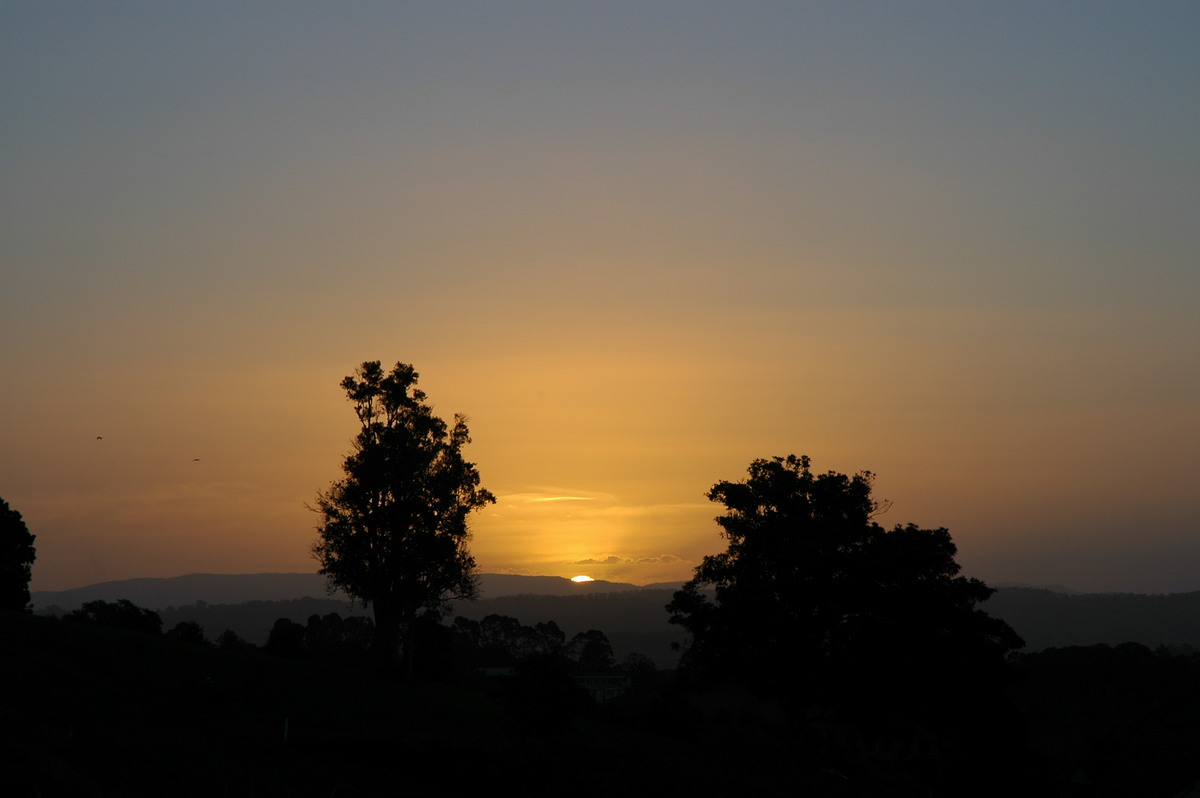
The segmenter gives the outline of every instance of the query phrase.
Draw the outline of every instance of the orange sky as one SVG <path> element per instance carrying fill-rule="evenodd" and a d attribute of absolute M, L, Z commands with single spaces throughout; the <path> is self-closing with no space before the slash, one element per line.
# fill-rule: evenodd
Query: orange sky
<path fill-rule="evenodd" d="M 1164 4 L 1142 15 L 1133 4 L 930 7 L 898 3 L 784 9 L 775 4 L 464 8 L 401 4 L 341 11 L 318 7 L 71 8 L 20 2 L 0 9 L 4 173 L 0 219 L 0 491 L 38 537 L 33 589 L 60 589 L 111 579 L 192 572 L 313 571 L 311 499 L 335 477 L 357 423 L 337 383 L 364 359 L 412 362 L 441 414 L 467 413 L 475 442 L 467 449 L 499 503 L 475 516 L 473 550 L 483 570 L 649 582 L 686 579 L 701 557 L 722 547 L 705 492 L 715 481 L 740 478 L 751 458 L 809 453 L 817 469 L 877 472 L 877 495 L 894 503 L 882 522 L 949 526 L 968 572 L 985 579 L 1101 590 L 1200 590 L 1200 537 L 1192 505 L 1200 462 L 1200 232 L 1200 108 L 1195 6 Z"/>

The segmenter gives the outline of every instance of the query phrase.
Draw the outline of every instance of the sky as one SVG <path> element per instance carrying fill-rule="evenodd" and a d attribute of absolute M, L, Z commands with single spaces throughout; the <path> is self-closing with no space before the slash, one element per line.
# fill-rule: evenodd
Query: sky
<path fill-rule="evenodd" d="M 707 492 L 716 481 L 742 479 L 752 459 L 807 453 L 816 471 L 874 472 L 876 497 L 893 503 L 879 522 L 949 528 L 965 573 L 995 584 L 1057 585 L 1081 591 L 1200 591 L 1200 70 L 1200 6 L 1193 2 L 923 2 L 68 3 L 9 1 L 0 7 L 0 492 L 38 538 L 32 590 L 56 590 L 116 579 L 187 574 L 314 571 L 315 496 L 337 478 L 358 423 L 338 383 L 365 360 L 412 363 L 439 415 L 467 414 L 474 441 L 466 450 L 498 502 L 473 516 L 471 549 L 483 572 L 589 576 L 638 584 L 687 580 L 702 557 L 725 548 Z"/>

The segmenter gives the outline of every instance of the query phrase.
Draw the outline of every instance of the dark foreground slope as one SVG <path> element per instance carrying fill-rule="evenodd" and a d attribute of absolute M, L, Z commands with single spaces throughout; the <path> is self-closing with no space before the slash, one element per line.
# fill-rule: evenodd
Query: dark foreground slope
<path fill-rule="evenodd" d="M 409 781 L 437 768 L 454 768 L 449 751 L 466 745 L 487 752 L 495 735 L 496 714 L 467 695 L 433 687 L 402 690 L 359 674 L 273 659 L 254 653 L 228 652 L 148 635 L 6 613 L 1 615 L 3 723 L 0 756 L 5 762 L 5 795 L 292 795 L 369 794 L 403 771 Z"/>
<path fill-rule="evenodd" d="M 424 683 L 406 685 L 370 672 L 289 660 L 22 614 L 0 613 L 0 796 L 392 796 L 401 794 L 647 796 L 728 794 L 842 796 L 942 795 L 1171 796 L 1200 793 L 1200 656 L 1174 656 L 1133 644 L 1047 650 L 1016 658 L 1011 708 L 1026 731 L 979 761 L 952 761 L 938 754 L 938 739 L 898 748 L 884 716 L 818 738 L 785 722 L 772 706 L 735 691 L 685 697 L 664 681 L 659 692 L 597 708 L 564 726 L 530 728 L 495 689 Z M 975 730 L 982 735 L 989 721 L 980 717 Z"/>
<path fill-rule="evenodd" d="M 444 795 L 658 795 L 739 793 L 790 795 L 796 786 L 810 785 L 821 794 L 852 794 L 827 781 L 831 779 L 758 744 L 743 746 L 691 735 L 650 734 L 584 717 L 553 734 L 514 726 L 499 703 L 481 691 L 436 684 L 405 685 L 370 673 L 271 658 L 259 653 L 224 651 L 161 637 L 81 625 L 22 614 L 0 612 L 0 794 L 8 796 L 370 796 L 429 793 Z"/>

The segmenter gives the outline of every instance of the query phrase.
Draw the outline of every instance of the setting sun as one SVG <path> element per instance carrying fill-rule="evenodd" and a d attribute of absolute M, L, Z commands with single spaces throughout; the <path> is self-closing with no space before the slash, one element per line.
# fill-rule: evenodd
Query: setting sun
<path fill-rule="evenodd" d="M 579 575 L 572 578 L 571 581 L 578 583 L 589 582 L 595 581 L 592 577 L 585 575 Z"/>
<path fill-rule="evenodd" d="M 441 419 L 469 418 L 468 458 L 497 502 L 469 518 L 470 552 L 481 573 L 556 576 L 587 566 L 601 582 L 682 584 L 723 542 L 707 492 L 718 481 L 741 479 L 752 459 L 803 453 L 840 474 L 871 470 L 899 519 L 951 530 L 965 572 L 984 581 L 1132 592 L 1200 591 L 1193 501 L 1200 437 L 1200 384 L 1186 367 L 1200 348 L 1195 226 L 1180 209 L 1200 206 L 1200 117 L 1195 112 L 1197 3 L 1159 3 L 1130 36 L 1118 4 L 960 4 L 950 19 L 925 4 L 750 3 L 751 9 L 704 0 L 685 4 L 506 4 L 503 11 L 401 3 L 291 8 L 286 27 L 269 6 L 106 5 L 70 14 L 33 2 L 2 5 L 3 214 L 0 218 L 0 374 L 0 492 L 37 536 L 33 590 L 69 590 L 103 581 L 190 574 L 312 572 L 312 496 L 337 480 L 357 423 L 338 382 L 362 361 L 413 364 Z M 1044 36 L 1046 5 L 1071 36 Z"/>

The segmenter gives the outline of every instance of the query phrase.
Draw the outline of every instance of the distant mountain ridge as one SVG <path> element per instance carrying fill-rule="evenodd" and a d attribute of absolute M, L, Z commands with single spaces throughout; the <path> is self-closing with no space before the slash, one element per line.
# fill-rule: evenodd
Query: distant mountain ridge
<path fill-rule="evenodd" d="M 1099 644 L 1116 645 L 1127 642 L 1136 642 L 1150 647 L 1187 645 L 1200 649 L 1200 591 L 1168 594 L 1094 593 L 1061 593 L 1046 588 L 1000 588 L 981 608 L 989 614 L 1004 620 L 1018 632 L 1026 642 L 1026 650 L 1035 651 L 1051 647 L 1086 646 Z"/>
<path fill-rule="evenodd" d="M 305 598 L 331 598 L 349 601 L 343 593 L 329 594 L 326 589 L 326 578 L 318 574 L 293 573 L 209 574 L 198 573 L 166 578 L 141 578 L 104 582 L 63 591 L 33 591 L 31 598 L 35 611 L 56 606 L 68 612 L 89 601 L 127 599 L 137 605 L 155 610 L 200 602 L 211 604 L 237 604 L 252 601 L 287 601 Z M 481 597 L 487 599 L 519 595 L 572 596 L 654 589 L 678 589 L 679 584 L 665 583 L 644 586 L 600 580 L 577 583 L 563 577 L 502 574 L 481 574 Z"/>
<path fill-rule="evenodd" d="M 198 573 L 166 578 L 140 578 L 103 582 L 63 591 L 33 591 L 30 598 L 36 611 L 55 605 L 68 611 L 94 600 L 113 601 L 127 599 L 137 605 L 156 610 L 171 606 L 203 602 L 211 604 L 234 604 L 260 600 L 278 601 L 327 596 L 324 577 L 317 574 L 290 573 L 214 574 Z"/>

